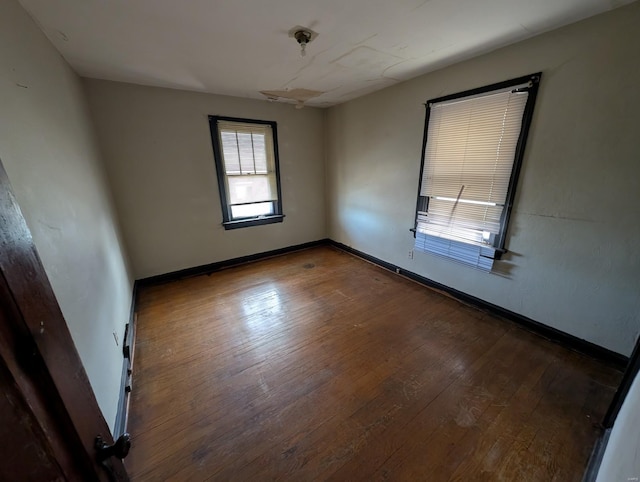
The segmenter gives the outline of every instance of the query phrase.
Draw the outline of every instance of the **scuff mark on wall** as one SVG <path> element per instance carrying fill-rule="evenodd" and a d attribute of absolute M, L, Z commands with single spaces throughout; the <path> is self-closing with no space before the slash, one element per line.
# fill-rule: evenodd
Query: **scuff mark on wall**
<path fill-rule="evenodd" d="M 583 222 L 587 222 L 591 223 L 596 222 L 591 219 L 571 217 L 569 216 L 565 216 L 558 214 L 542 214 L 522 212 L 518 212 L 518 214 L 529 216 L 537 217 L 554 219 L 561 220 L 565 220 Z"/>

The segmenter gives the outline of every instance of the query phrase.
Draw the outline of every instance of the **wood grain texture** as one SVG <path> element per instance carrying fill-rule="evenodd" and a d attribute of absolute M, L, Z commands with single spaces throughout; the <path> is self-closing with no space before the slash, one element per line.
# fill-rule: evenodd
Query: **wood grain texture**
<path fill-rule="evenodd" d="M 3 410 L 0 423 L 14 424 L 15 420 L 8 420 L 31 412 L 31 424 L 39 424 L 56 461 L 67 480 L 91 480 L 108 481 L 112 479 L 102 465 L 96 461 L 94 442 L 96 436 L 101 435 L 108 444 L 113 442 L 109 427 L 103 416 L 44 268 L 3 166 L 0 161 L 0 312 L 0 361 L 8 370 L 18 397 L 23 399 L 30 411 L 25 412 L 17 406 L 15 414 Z M 113 459 L 107 462 L 116 481 L 129 481 L 121 460 Z M 12 454 L 0 446 L 0 464 L 6 465 Z M 43 462 L 26 458 L 19 462 L 27 470 Z M 16 472 L 14 480 L 30 480 Z M 41 446 L 34 429 L 34 444 Z"/>
<path fill-rule="evenodd" d="M 597 428 L 622 374 L 586 356 L 572 352 L 509 323 L 330 247 L 319 247 L 173 283 L 141 289 L 138 307 L 135 389 L 132 393 L 130 426 L 134 444 L 126 464 L 133 480 L 475 480 L 580 481 L 598 432 Z"/>

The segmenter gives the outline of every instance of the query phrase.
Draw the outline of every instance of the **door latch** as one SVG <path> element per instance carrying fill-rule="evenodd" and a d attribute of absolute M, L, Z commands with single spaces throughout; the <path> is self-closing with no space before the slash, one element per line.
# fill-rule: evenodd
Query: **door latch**
<path fill-rule="evenodd" d="M 123 433 L 116 441 L 113 445 L 108 445 L 103 439 L 101 435 L 96 436 L 94 444 L 96 450 L 96 454 L 98 462 L 102 462 L 111 457 L 114 456 L 120 459 L 124 459 L 128 454 L 131 447 L 130 435 L 127 433 Z"/>

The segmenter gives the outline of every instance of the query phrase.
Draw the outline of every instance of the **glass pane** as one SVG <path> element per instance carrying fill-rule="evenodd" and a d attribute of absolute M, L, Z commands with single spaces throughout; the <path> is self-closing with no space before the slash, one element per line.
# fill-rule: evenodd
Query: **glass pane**
<path fill-rule="evenodd" d="M 226 174 L 240 174 L 240 164 L 238 154 L 238 148 L 235 131 L 223 131 L 220 133 L 221 137 L 224 165 Z"/>
<path fill-rule="evenodd" d="M 426 215 L 418 216 L 418 231 L 427 235 L 481 245 L 490 243 L 500 231 L 503 208 L 506 198 L 528 94 L 507 90 L 497 93 L 431 105 L 420 196 L 430 197 Z"/>
<path fill-rule="evenodd" d="M 229 204 L 240 204 L 276 200 L 276 191 L 271 189 L 272 184 L 269 179 L 276 176 L 268 175 L 245 175 L 241 176 L 228 176 L 229 198 Z"/>
<path fill-rule="evenodd" d="M 264 202 L 262 203 L 248 204 L 235 206 L 231 206 L 232 218 L 235 219 L 239 218 L 256 217 L 265 215 L 269 215 L 273 214 L 273 202 Z"/>
<path fill-rule="evenodd" d="M 265 140 L 265 134 L 259 134 L 253 133 L 253 142 L 255 165 L 255 170 L 256 174 L 266 174 L 268 171 L 267 164 L 267 160 Z"/>
<path fill-rule="evenodd" d="M 503 204 L 506 197 L 524 110 L 529 94 L 506 92 L 432 105 L 430 114 L 421 195 L 448 197 Z"/>
<path fill-rule="evenodd" d="M 243 174 L 255 174 L 254 157 L 252 139 L 252 134 L 248 133 L 238 132 L 237 134 L 240 154 L 240 158 L 241 170 Z"/>

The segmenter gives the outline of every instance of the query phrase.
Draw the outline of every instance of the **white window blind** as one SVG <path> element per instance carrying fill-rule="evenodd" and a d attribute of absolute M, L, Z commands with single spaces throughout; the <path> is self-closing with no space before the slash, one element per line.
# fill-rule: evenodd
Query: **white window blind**
<path fill-rule="evenodd" d="M 519 136 L 522 128 L 523 116 L 529 93 L 519 89 L 527 84 L 484 94 L 431 104 L 428 125 L 416 228 L 416 249 L 443 255 L 480 268 L 491 270 L 494 252 L 493 244 L 500 231 Z"/>
<path fill-rule="evenodd" d="M 228 121 L 218 121 L 218 127 L 226 181 L 226 186 L 232 219 L 251 217 L 274 214 L 274 204 L 277 200 L 277 184 L 275 168 L 272 129 L 270 125 L 241 123 Z"/>

